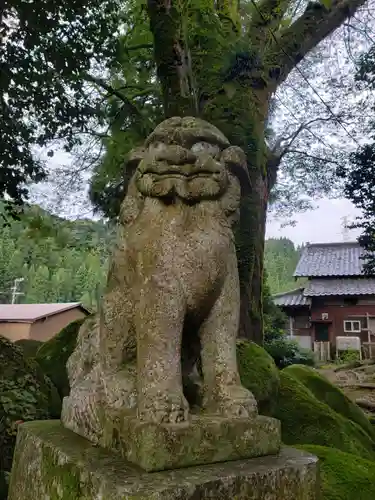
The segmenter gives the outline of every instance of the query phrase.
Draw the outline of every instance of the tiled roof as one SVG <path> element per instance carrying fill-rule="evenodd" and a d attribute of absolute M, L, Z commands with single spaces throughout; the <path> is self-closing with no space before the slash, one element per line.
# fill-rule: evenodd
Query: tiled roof
<path fill-rule="evenodd" d="M 80 303 L 57 303 L 53 304 L 0 304 L 0 322 L 33 322 L 44 317 L 54 315 L 74 308 L 79 307 L 85 310 Z"/>
<path fill-rule="evenodd" d="M 345 278 L 341 279 L 313 279 L 308 282 L 303 292 L 304 297 L 343 295 L 351 296 L 360 295 L 375 295 L 375 278 Z"/>
<path fill-rule="evenodd" d="M 310 304 L 310 298 L 303 296 L 303 288 L 299 288 L 294 290 L 283 293 L 278 294 L 273 296 L 273 300 L 276 305 L 281 306 L 305 306 Z"/>
<path fill-rule="evenodd" d="M 346 276 L 361 276 L 364 262 L 360 257 L 363 255 L 363 250 L 358 243 L 346 243 L 316 244 L 310 244 L 304 249 L 294 274 L 295 277 L 314 277 L 335 276 L 339 277 Z"/>

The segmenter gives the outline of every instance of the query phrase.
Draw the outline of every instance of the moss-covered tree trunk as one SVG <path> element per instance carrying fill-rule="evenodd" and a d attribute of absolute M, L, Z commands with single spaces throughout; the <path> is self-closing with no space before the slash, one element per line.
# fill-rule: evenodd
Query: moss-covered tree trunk
<path fill-rule="evenodd" d="M 321 41 L 339 26 L 363 4 L 366 0 L 332 0 L 330 8 L 318 3 L 309 3 L 304 13 L 289 26 L 281 22 L 287 12 L 293 5 L 293 0 L 265 0 L 245 2 L 246 11 L 242 10 L 239 0 L 148 0 L 148 10 L 151 30 L 154 38 L 154 54 L 162 90 L 166 116 L 195 114 L 213 123 L 226 134 L 232 144 L 240 146 L 246 151 L 252 188 L 251 194 L 243 197 L 241 205 L 241 219 L 236 238 L 241 288 L 241 322 L 239 335 L 261 344 L 263 340 L 262 288 L 263 278 L 263 260 L 267 203 L 270 187 L 269 179 L 276 177 L 276 172 L 268 171 L 273 162 L 268 162 L 268 152 L 264 136 L 269 103 L 271 96 L 301 59 Z"/>

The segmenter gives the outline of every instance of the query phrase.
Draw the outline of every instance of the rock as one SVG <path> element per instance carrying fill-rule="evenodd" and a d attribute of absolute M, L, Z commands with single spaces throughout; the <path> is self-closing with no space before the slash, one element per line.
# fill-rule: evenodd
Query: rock
<path fill-rule="evenodd" d="M 325 500 L 373 500 L 375 497 L 375 462 L 360 458 L 356 455 L 343 452 L 336 449 L 318 446 L 308 445 L 297 447 L 313 454 L 319 458 L 319 462 L 321 478 L 321 498 Z"/>
<path fill-rule="evenodd" d="M 35 362 L 25 359 L 21 349 L 7 339 L 0 337 L 0 447 L 0 470 L 10 471 L 17 430 L 17 422 L 24 421 L 51 418 L 59 418 L 61 409 L 61 401 L 55 388 L 49 379 L 43 374 L 41 369 Z"/>
<path fill-rule="evenodd" d="M 107 500 L 235 500 L 317 500 L 317 459 L 308 453 L 299 450 L 283 449 L 279 455 L 203 466 L 197 466 L 169 471 L 146 473 L 132 466 L 117 455 L 91 445 L 89 441 L 79 437 L 61 426 L 60 422 L 32 422 L 20 426 L 9 491 L 9 500 L 32 500 L 49 498 L 56 500 L 96 500 L 100 498 Z"/>
<path fill-rule="evenodd" d="M 53 382 L 62 398 L 69 394 L 69 382 L 67 374 L 66 365 L 68 359 L 72 353 L 76 345 L 78 332 L 82 324 L 87 318 L 83 318 L 75 321 L 68 325 L 48 341 L 42 344 L 36 354 L 36 360 L 43 370 Z"/>
<path fill-rule="evenodd" d="M 271 415 L 274 410 L 280 383 L 279 371 L 272 357 L 261 347 L 255 343 L 243 340 L 237 341 L 237 358 L 241 382 L 244 386 L 253 393 L 257 401 L 260 415 Z"/>
<path fill-rule="evenodd" d="M 366 459 L 375 459 L 375 444 L 368 433 L 356 423 L 336 412 L 323 401 L 317 399 L 311 391 L 300 381 L 285 369 L 280 372 L 280 389 L 276 409 L 273 416 L 281 421 L 283 443 L 288 445 L 311 444 L 337 448 L 337 449 L 360 456 Z"/>
<path fill-rule="evenodd" d="M 362 398 L 357 398 L 355 401 L 358 406 L 360 406 L 360 407 L 373 412 L 374 410 L 375 412 L 375 402 L 367 400 L 368 399 Z"/>
<path fill-rule="evenodd" d="M 300 365 L 294 365 L 283 370 L 297 379 L 305 385 L 314 395 L 318 400 L 325 403 L 337 413 L 354 422 L 364 429 L 370 436 L 375 441 L 375 432 L 364 412 L 337 387 L 322 375 L 312 368 Z"/>

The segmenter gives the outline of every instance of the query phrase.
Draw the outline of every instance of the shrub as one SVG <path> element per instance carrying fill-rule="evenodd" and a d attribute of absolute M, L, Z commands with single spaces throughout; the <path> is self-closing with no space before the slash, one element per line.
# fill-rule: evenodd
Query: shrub
<path fill-rule="evenodd" d="M 77 336 L 80 328 L 86 318 L 83 318 L 70 323 L 51 339 L 43 344 L 38 350 L 36 354 L 36 360 L 43 370 L 53 382 L 62 398 L 68 395 L 70 390 L 66 367 L 67 361 L 75 348 L 77 340 Z"/>
<path fill-rule="evenodd" d="M 23 421 L 56 418 L 60 418 L 61 406 L 61 401 L 55 388 L 49 379 L 43 373 L 36 363 L 25 359 L 21 349 L 7 339 L 0 337 L 0 447 L 0 470 L 10 471 L 18 422 Z"/>
<path fill-rule="evenodd" d="M 295 364 L 301 364 L 313 366 L 315 362 L 313 354 L 311 350 L 301 348 L 296 341 L 287 338 L 285 334 L 283 333 L 278 336 L 273 338 L 273 339 L 265 341 L 264 347 L 274 360 L 276 364 L 280 369 Z"/>
<path fill-rule="evenodd" d="M 21 348 L 25 357 L 28 359 L 29 358 L 35 358 L 36 353 L 43 343 L 43 342 L 37 340 L 31 339 L 21 339 L 15 342 L 15 344 Z"/>
<path fill-rule="evenodd" d="M 259 412 L 262 414 L 270 414 L 274 408 L 280 383 L 279 372 L 271 356 L 261 347 L 254 343 L 243 340 L 237 341 L 237 357 L 240 375 L 242 384 L 253 393 L 258 403 Z"/>
<path fill-rule="evenodd" d="M 336 412 L 324 402 L 317 399 L 311 391 L 300 381 L 285 370 L 280 372 L 280 387 L 276 409 L 273 416 L 281 421 L 283 442 L 288 445 L 311 444 L 331 447 L 369 459 L 375 459 L 375 447 L 374 442 L 366 431 L 354 422 Z"/>
<path fill-rule="evenodd" d="M 352 454 L 343 452 L 336 449 L 319 446 L 307 445 L 298 447 L 318 457 L 320 465 L 321 493 L 322 500 L 373 500 L 375 497 L 375 463 Z"/>
<path fill-rule="evenodd" d="M 341 391 L 338 387 L 334 385 L 325 377 L 312 368 L 299 365 L 292 365 L 283 371 L 294 377 L 304 384 L 313 394 L 318 400 L 325 403 L 336 412 L 359 425 L 375 440 L 375 430 L 371 423 L 362 410 Z"/>

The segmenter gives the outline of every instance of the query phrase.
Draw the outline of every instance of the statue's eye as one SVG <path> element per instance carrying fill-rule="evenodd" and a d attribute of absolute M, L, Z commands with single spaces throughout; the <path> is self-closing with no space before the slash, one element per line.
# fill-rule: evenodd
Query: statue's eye
<path fill-rule="evenodd" d="M 219 146 L 211 144 L 212 143 L 202 142 L 197 142 L 191 147 L 191 151 L 194 153 L 199 153 L 204 152 L 209 154 L 213 157 L 217 157 L 220 153 L 220 150 Z"/>
<path fill-rule="evenodd" d="M 166 147 L 167 146 L 163 143 L 161 142 L 156 142 L 154 143 L 153 143 L 150 149 L 152 149 L 153 152 L 158 152 L 163 151 Z"/>

